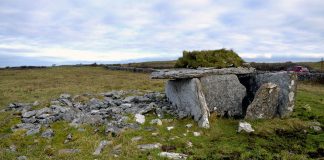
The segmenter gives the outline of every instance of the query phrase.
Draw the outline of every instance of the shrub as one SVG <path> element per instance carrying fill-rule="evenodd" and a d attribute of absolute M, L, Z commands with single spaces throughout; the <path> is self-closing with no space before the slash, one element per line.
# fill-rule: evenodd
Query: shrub
<path fill-rule="evenodd" d="M 221 68 L 232 67 L 237 67 L 241 66 L 244 62 L 233 50 L 221 49 L 217 50 L 210 50 L 194 51 L 188 52 L 190 51 L 183 51 L 183 57 L 179 58 L 176 63 L 175 66 L 177 68 L 188 68 L 209 67 Z"/>

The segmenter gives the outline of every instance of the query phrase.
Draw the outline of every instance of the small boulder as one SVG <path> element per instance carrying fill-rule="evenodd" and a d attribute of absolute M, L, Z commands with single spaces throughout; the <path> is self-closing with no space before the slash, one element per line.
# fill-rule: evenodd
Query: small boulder
<path fill-rule="evenodd" d="M 105 146 L 109 144 L 112 144 L 112 141 L 111 141 L 104 140 L 100 142 L 98 147 L 96 149 L 94 153 L 92 154 L 95 155 L 99 155 L 102 151 Z"/>
<path fill-rule="evenodd" d="M 194 125 L 190 124 L 187 124 L 186 127 L 188 128 L 190 128 Z"/>
<path fill-rule="evenodd" d="M 137 148 L 143 151 L 148 150 L 157 149 L 161 147 L 162 145 L 159 143 L 156 143 L 152 144 L 146 144 L 138 145 Z"/>
<path fill-rule="evenodd" d="M 254 130 L 251 125 L 252 124 L 250 124 L 246 122 L 239 122 L 238 132 L 240 132 L 244 131 L 248 133 L 254 132 Z"/>
<path fill-rule="evenodd" d="M 122 131 L 122 128 L 117 127 L 117 126 L 110 123 L 108 124 L 107 125 L 107 126 L 105 130 L 106 135 L 107 134 L 111 133 L 113 137 L 114 136 L 118 136 Z"/>
<path fill-rule="evenodd" d="M 188 158 L 188 156 L 184 154 L 180 153 L 166 152 L 162 152 L 158 154 L 160 155 L 158 156 L 174 160 L 183 160 Z"/>
<path fill-rule="evenodd" d="M 168 127 L 167 128 L 168 132 L 169 131 L 175 128 L 173 127 L 175 126 L 170 126 Z"/>
<path fill-rule="evenodd" d="M 133 142 L 135 142 L 141 140 L 143 138 L 141 136 L 138 136 L 134 137 L 130 140 Z"/>
<path fill-rule="evenodd" d="M 197 137 L 197 136 L 201 136 L 201 133 L 199 132 L 193 132 L 193 135 Z"/>
<path fill-rule="evenodd" d="M 126 97 L 123 101 L 125 103 L 137 102 L 138 100 L 139 99 L 135 96 L 130 96 Z"/>
<path fill-rule="evenodd" d="M 162 125 L 162 121 L 159 119 L 155 119 L 151 120 L 150 124 L 156 124 L 160 126 Z"/>
<path fill-rule="evenodd" d="M 46 138 L 50 138 L 54 136 L 54 131 L 52 129 L 48 129 L 44 131 L 41 135 L 41 137 Z"/>
<path fill-rule="evenodd" d="M 145 123 L 145 116 L 141 114 L 135 114 L 135 120 L 136 122 L 141 124 Z"/>
<path fill-rule="evenodd" d="M 80 149 L 61 149 L 57 152 L 60 154 L 70 154 L 79 153 L 80 151 Z"/>
<path fill-rule="evenodd" d="M 322 130 L 323 129 L 319 126 L 311 126 L 310 128 L 314 130 L 316 132 L 321 132 Z"/>
<path fill-rule="evenodd" d="M 34 125 L 34 127 L 28 129 L 28 131 L 26 133 L 27 136 L 32 135 L 38 133 L 39 133 L 41 126 L 42 125 Z"/>
<path fill-rule="evenodd" d="M 25 118 L 29 118 L 36 115 L 36 111 L 35 110 L 33 111 L 29 111 L 22 113 L 22 117 Z"/>

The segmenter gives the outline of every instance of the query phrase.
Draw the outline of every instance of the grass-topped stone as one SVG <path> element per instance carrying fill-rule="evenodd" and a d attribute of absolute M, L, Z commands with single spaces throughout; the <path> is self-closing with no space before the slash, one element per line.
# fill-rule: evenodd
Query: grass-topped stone
<path fill-rule="evenodd" d="M 189 68 L 208 67 L 220 68 L 237 67 L 241 66 L 244 62 L 244 60 L 236 53 L 232 50 L 222 49 L 218 49 L 220 50 L 212 50 L 192 51 L 183 51 L 183 57 L 180 58 L 176 61 L 175 68 Z"/>

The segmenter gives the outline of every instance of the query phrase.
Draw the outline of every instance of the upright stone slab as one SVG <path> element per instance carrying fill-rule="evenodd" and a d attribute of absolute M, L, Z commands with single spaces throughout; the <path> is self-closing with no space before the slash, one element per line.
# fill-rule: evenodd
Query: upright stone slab
<path fill-rule="evenodd" d="M 280 88 L 279 97 L 278 108 L 278 112 L 280 117 L 286 117 L 290 116 L 294 108 L 294 104 L 297 87 L 297 77 L 296 73 L 282 72 L 274 72 L 276 73 L 271 73 L 257 74 L 255 77 L 255 84 L 254 84 L 258 89 L 262 84 L 266 83 L 271 82 L 278 85 Z"/>
<path fill-rule="evenodd" d="M 177 109 L 178 114 L 182 117 L 193 116 L 195 121 L 198 121 L 198 124 L 200 127 L 209 128 L 209 123 L 208 119 L 209 115 L 209 111 L 206 103 L 204 95 L 201 88 L 201 84 L 199 80 L 200 79 L 194 78 L 192 79 L 185 79 L 173 80 L 169 80 L 166 85 L 166 95 L 168 99 Z"/>
<path fill-rule="evenodd" d="M 207 105 L 210 111 L 215 111 L 222 116 L 242 116 L 242 101 L 246 94 L 246 88 L 241 84 L 236 75 L 231 74 L 229 75 L 211 75 L 203 77 L 200 79 L 202 84 L 203 92 L 206 98 Z"/>
<path fill-rule="evenodd" d="M 279 93 L 280 89 L 279 86 L 273 83 L 265 83 L 257 91 L 253 101 L 248 107 L 247 109 L 245 118 L 248 119 L 269 119 L 273 118 L 278 115 L 277 114 L 278 103 Z"/>

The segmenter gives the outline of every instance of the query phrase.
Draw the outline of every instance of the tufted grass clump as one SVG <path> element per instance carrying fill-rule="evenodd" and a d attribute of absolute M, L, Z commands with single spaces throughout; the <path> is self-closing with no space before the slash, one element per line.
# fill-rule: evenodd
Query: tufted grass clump
<path fill-rule="evenodd" d="M 224 68 L 233 67 L 237 67 L 241 66 L 244 62 L 244 60 L 236 53 L 232 50 L 228 50 L 223 48 L 223 49 L 216 50 L 212 50 L 192 51 L 183 51 L 183 57 L 180 58 L 176 61 L 175 68 L 190 68 L 207 67 Z"/>

